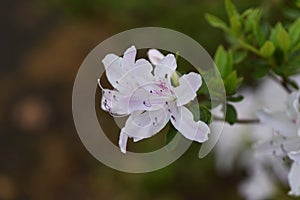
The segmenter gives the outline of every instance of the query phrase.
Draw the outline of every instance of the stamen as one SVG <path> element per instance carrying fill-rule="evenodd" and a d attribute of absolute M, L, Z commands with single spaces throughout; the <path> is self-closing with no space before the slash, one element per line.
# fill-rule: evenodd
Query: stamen
<path fill-rule="evenodd" d="M 281 144 L 280 147 L 282 151 L 286 156 L 288 153 L 285 148 L 283 144 Z"/>
<path fill-rule="evenodd" d="M 102 87 L 100 80 L 101 79 L 97 79 L 98 83 L 98 85 L 101 89 L 102 91 L 106 90 Z"/>
<path fill-rule="evenodd" d="M 176 118 L 172 115 L 171 114 L 171 119 L 174 121 L 176 121 Z"/>
<path fill-rule="evenodd" d="M 145 101 L 143 101 L 143 105 L 145 105 L 147 107 L 151 107 L 152 106 L 148 101 L 148 103 Z"/>
<path fill-rule="evenodd" d="M 116 95 L 113 95 L 113 98 L 116 102 L 117 100 Z"/>

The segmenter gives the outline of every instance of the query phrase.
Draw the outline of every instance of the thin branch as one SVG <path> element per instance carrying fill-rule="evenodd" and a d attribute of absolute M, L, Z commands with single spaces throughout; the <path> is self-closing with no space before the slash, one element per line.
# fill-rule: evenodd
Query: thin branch
<path fill-rule="evenodd" d="M 287 79 L 283 78 L 280 80 L 276 77 L 277 76 L 272 73 L 269 73 L 270 78 L 279 84 L 289 93 L 293 92 L 292 91 L 288 86 Z"/>
<path fill-rule="evenodd" d="M 243 124 L 255 124 L 260 123 L 260 120 L 255 118 L 251 119 L 236 119 L 238 120 L 234 123 Z M 220 117 L 214 116 L 213 115 L 213 119 L 217 121 L 225 121 L 225 119 Z"/>

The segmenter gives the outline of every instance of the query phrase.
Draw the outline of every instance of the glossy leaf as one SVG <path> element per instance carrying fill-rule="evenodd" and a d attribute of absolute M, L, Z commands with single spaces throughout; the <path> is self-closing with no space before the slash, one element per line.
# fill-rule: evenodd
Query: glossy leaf
<path fill-rule="evenodd" d="M 228 96 L 227 99 L 228 101 L 235 102 L 239 102 L 243 100 L 245 98 L 241 95 L 235 95 L 233 96 Z"/>
<path fill-rule="evenodd" d="M 297 44 L 299 41 L 300 43 L 300 19 L 297 19 L 289 28 L 288 32 L 291 42 L 291 46 L 293 46 Z"/>
<path fill-rule="evenodd" d="M 239 87 L 242 82 L 243 78 L 241 77 L 237 77 L 237 73 L 236 71 L 232 71 L 226 78 L 224 82 L 226 93 L 230 95 L 230 94 L 234 94 L 235 93 L 237 88 Z"/>
<path fill-rule="evenodd" d="M 227 104 L 226 106 L 225 121 L 229 123 L 231 125 L 233 125 L 237 120 L 237 112 L 234 106 L 230 104 Z"/>
<path fill-rule="evenodd" d="M 222 78 L 226 78 L 228 75 L 232 70 L 232 54 L 226 52 L 223 46 L 219 46 L 216 52 L 214 59 L 216 65 L 220 73 Z"/>
<path fill-rule="evenodd" d="M 233 59 L 233 64 L 238 64 L 242 62 L 247 56 L 247 52 L 245 51 L 235 51 L 232 53 Z"/>
<path fill-rule="evenodd" d="M 278 46 L 283 50 L 281 51 L 287 52 L 289 50 L 291 42 L 290 39 L 289 35 L 283 27 L 281 27 L 278 32 L 276 37 L 277 43 L 278 41 Z"/>
<path fill-rule="evenodd" d="M 275 48 L 274 44 L 270 41 L 268 41 L 270 40 L 266 41 L 262 47 L 260 49 L 260 53 L 262 56 L 267 58 L 272 56 L 275 50 Z"/>
<path fill-rule="evenodd" d="M 229 19 L 233 17 L 234 16 L 240 15 L 239 14 L 235 6 L 232 2 L 231 0 L 226 0 L 225 2 L 225 6 L 227 14 Z"/>
<path fill-rule="evenodd" d="M 229 29 L 227 25 L 224 21 L 217 17 L 213 15 L 209 14 L 205 14 L 205 17 L 209 24 L 214 27 L 217 28 L 219 28 L 223 30 L 224 31 L 228 31 Z"/>

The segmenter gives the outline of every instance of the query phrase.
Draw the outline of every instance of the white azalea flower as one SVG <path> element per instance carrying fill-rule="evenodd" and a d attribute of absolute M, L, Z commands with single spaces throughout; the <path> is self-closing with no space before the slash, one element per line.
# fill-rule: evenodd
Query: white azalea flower
<path fill-rule="evenodd" d="M 272 155 L 254 155 L 254 151 L 249 144 L 262 140 L 265 141 L 272 139 L 274 131 L 268 126 L 260 124 L 253 124 L 249 125 L 237 124 L 233 126 L 225 124 L 222 131 L 222 134 L 215 148 L 216 158 L 216 165 L 218 172 L 222 175 L 230 176 L 228 174 L 235 172 L 236 169 L 243 169 L 247 175 L 246 179 L 243 180 L 239 186 L 239 193 L 244 199 L 251 200 L 260 200 L 271 199 L 276 193 L 277 188 L 276 185 L 279 181 L 285 184 L 288 184 L 288 168 L 282 160 Z M 238 116 L 241 118 L 256 118 L 256 110 L 262 107 L 267 107 L 271 109 L 283 109 L 284 101 L 282 99 L 286 94 L 279 85 L 274 85 L 273 80 L 265 80 L 261 86 L 256 90 L 244 89 L 238 92 L 245 97 L 243 101 L 234 104 L 238 112 Z M 212 114 L 216 116 L 224 117 L 220 110 L 213 110 L 211 111 L 218 111 Z M 217 121 L 214 121 L 210 126 L 212 132 L 214 131 L 214 127 L 219 125 Z"/>
<path fill-rule="evenodd" d="M 263 143 L 257 145 L 257 149 L 258 153 L 272 155 L 285 158 L 287 157 L 292 160 L 292 166 L 288 176 L 288 179 L 291 190 L 289 193 L 291 195 L 300 196 L 300 136 L 299 132 L 300 128 L 300 122 L 299 101 L 300 93 L 294 92 L 288 96 L 287 102 L 287 108 L 285 112 L 280 112 L 272 113 L 266 110 L 257 112 L 260 121 L 274 128 L 277 132 L 276 136 L 274 136 L 273 140 Z"/>
<path fill-rule="evenodd" d="M 122 152 L 126 153 L 127 140 L 131 137 L 135 141 L 151 137 L 160 131 L 170 120 L 174 127 L 184 136 L 188 139 L 202 143 L 208 139 L 209 127 L 202 121 L 195 122 L 192 114 L 184 105 L 196 98 L 196 91 L 200 88 L 202 81 L 200 75 L 192 72 L 179 78 L 179 86 L 175 87 L 171 85 L 171 77 L 177 67 L 175 56 L 171 54 L 164 56 L 157 50 L 149 50 L 148 55 L 151 63 L 144 59 L 135 60 L 136 56 L 136 49 L 133 45 L 125 51 L 123 58 L 113 54 L 107 54 L 102 61 L 105 67 L 108 80 L 114 88 L 113 90 L 105 89 L 99 84 L 102 89 L 103 93 L 101 104 L 102 109 L 116 116 L 130 115 L 121 131 L 119 141 L 119 145 Z M 152 64 L 155 65 L 154 70 Z"/>
<path fill-rule="evenodd" d="M 240 185 L 239 190 L 242 195 L 248 200 L 258 200 L 267 199 L 272 196 L 275 192 L 274 182 L 273 178 L 269 174 L 267 170 L 263 168 L 263 166 L 259 163 L 255 163 L 251 169 L 250 167 L 250 177 L 249 177 Z"/>

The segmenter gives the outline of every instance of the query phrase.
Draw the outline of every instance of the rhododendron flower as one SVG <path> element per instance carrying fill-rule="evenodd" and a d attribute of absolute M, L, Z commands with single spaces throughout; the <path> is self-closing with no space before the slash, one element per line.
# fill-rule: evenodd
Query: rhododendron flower
<path fill-rule="evenodd" d="M 113 90 L 105 89 L 99 84 L 102 89 L 102 97 L 101 108 L 114 116 L 130 115 L 121 131 L 119 139 L 119 145 L 122 152 L 126 153 L 127 140 L 131 137 L 135 141 L 151 137 L 163 129 L 170 119 L 174 127 L 186 138 L 201 143 L 207 140 L 210 131 L 208 126 L 202 121 L 194 121 L 192 113 L 184 106 L 196 97 L 196 92 L 202 84 L 202 80 L 199 74 L 192 72 L 186 75 L 181 76 L 179 80 L 179 86 L 175 87 L 171 84 L 171 78 L 177 67 L 176 58 L 171 54 L 164 56 L 157 50 L 151 50 L 147 53 L 152 64 L 144 59 L 140 59 L 136 60 L 136 49 L 133 45 L 125 51 L 123 58 L 113 54 L 108 54 L 102 61 L 105 67 L 108 80 L 114 88 Z"/>
<path fill-rule="evenodd" d="M 261 121 L 262 122 L 274 128 L 278 132 L 274 139 L 266 143 L 258 144 L 257 147 L 258 152 L 263 153 L 272 154 L 279 157 L 288 158 L 292 161 L 291 169 L 288 176 L 289 184 L 291 189 L 289 195 L 300 196 L 300 130 L 300 120 L 299 103 L 299 99 L 300 93 L 293 92 L 295 93 L 290 94 L 287 100 L 287 111 L 283 112 L 272 113 L 266 110 L 258 112 L 258 116 Z"/>

